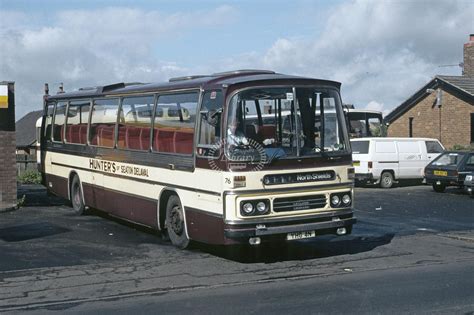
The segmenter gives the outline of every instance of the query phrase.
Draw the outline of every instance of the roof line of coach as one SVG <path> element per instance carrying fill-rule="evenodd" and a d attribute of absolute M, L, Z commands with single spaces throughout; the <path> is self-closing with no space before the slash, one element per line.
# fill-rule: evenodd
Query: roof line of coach
<path fill-rule="evenodd" d="M 209 86 L 224 85 L 228 86 L 236 84 L 254 81 L 283 80 L 305 80 L 332 85 L 340 86 L 339 82 L 296 76 L 292 76 L 278 73 L 268 70 L 244 69 L 240 70 L 216 73 L 208 75 L 194 75 L 171 78 L 168 82 L 152 83 L 142 83 L 138 82 L 128 83 L 116 83 L 108 85 L 88 87 L 81 88 L 75 91 L 65 93 L 61 91 L 55 95 L 48 96 L 48 99 L 79 98 L 84 97 L 95 97 L 107 95 L 117 95 L 126 94 L 143 93 L 164 90 L 176 90 L 198 88 L 205 88 Z"/>

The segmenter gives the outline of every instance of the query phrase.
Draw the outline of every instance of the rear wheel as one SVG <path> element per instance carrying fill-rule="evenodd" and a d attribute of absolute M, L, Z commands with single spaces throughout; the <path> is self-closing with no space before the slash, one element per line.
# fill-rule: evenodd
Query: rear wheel
<path fill-rule="evenodd" d="M 81 215 L 85 214 L 86 210 L 84 203 L 84 201 L 82 189 L 81 184 L 77 175 L 75 175 L 72 181 L 71 186 L 70 193 L 71 191 L 71 203 L 75 213 L 79 215 Z"/>
<path fill-rule="evenodd" d="M 441 193 L 445 191 L 446 187 L 444 184 L 441 184 L 433 183 L 433 190 L 436 192 Z"/>
<path fill-rule="evenodd" d="M 177 196 L 170 196 L 167 203 L 166 214 L 166 220 L 165 224 L 168 236 L 172 244 L 180 249 L 184 249 L 188 247 L 190 242 L 186 232 L 186 227 L 185 223 L 184 212 L 180 200 Z"/>
<path fill-rule="evenodd" d="M 381 174 L 380 185 L 383 188 L 390 188 L 392 187 L 394 182 L 394 178 L 391 172 L 388 172 L 386 171 Z"/>

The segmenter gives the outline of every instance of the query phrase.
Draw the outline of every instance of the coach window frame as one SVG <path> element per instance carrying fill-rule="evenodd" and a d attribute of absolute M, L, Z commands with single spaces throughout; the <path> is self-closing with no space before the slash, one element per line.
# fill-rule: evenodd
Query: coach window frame
<path fill-rule="evenodd" d="M 85 146 L 89 145 L 89 130 L 91 115 L 91 111 L 93 103 L 92 103 L 91 99 L 87 98 L 79 98 L 77 99 L 70 99 L 66 102 L 68 103 L 65 118 L 65 132 L 63 140 L 63 143 L 66 144 L 76 145 Z M 80 143 L 68 142 L 66 138 L 69 117 L 68 115 L 69 111 L 70 103 L 77 102 L 82 102 L 80 101 L 84 101 L 84 103 L 88 101 L 89 103 L 89 113 L 87 121 L 86 139 L 86 143 Z"/>
<path fill-rule="evenodd" d="M 53 134 L 53 130 L 55 113 L 57 101 L 53 100 L 48 100 L 46 104 L 46 108 L 45 110 L 46 112 L 44 114 L 46 118 L 48 114 L 48 107 L 51 105 L 53 107 L 51 115 L 51 122 L 50 120 L 51 127 L 49 137 L 45 137 L 45 141 L 48 143 L 49 141 L 50 143 L 52 142 Z M 45 123 L 43 136 L 46 136 L 47 129 L 47 125 Z"/>
<path fill-rule="evenodd" d="M 117 115 L 116 126 L 114 132 L 115 132 L 114 143 L 114 149 L 127 151 L 138 152 L 151 152 L 152 148 L 153 140 L 154 116 L 154 112 L 157 100 L 157 93 L 151 94 L 135 94 L 125 95 L 120 97 L 119 110 L 118 108 Z M 151 108 L 152 111 L 151 122 L 148 128 L 150 128 L 150 139 L 148 147 L 146 150 L 137 149 L 125 148 L 118 147 L 119 126 L 120 114 L 122 110 L 123 104 L 124 99 L 137 98 L 144 98 L 152 96 L 153 98 L 153 102 Z"/>
<path fill-rule="evenodd" d="M 66 103 L 66 107 L 64 117 L 64 121 L 63 126 L 66 126 L 67 111 L 68 111 L 69 104 L 69 100 L 59 100 L 55 102 L 54 109 L 53 117 L 52 122 L 51 135 L 51 139 L 52 143 L 59 143 L 64 144 L 65 142 L 65 129 L 67 128 L 63 128 L 61 138 L 63 139 L 60 141 L 58 141 L 54 139 L 54 132 L 56 119 L 56 115 L 57 107 L 59 103 Z"/>
<path fill-rule="evenodd" d="M 115 149 L 116 147 L 118 128 L 117 124 L 119 117 L 118 113 L 122 102 L 122 97 L 118 96 L 114 96 L 110 97 L 104 96 L 104 97 L 91 98 L 91 106 L 88 126 L 87 145 L 98 148 Z M 114 124 L 114 134 L 113 145 L 111 146 L 104 146 L 92 144 L 91 134 L 92 120 L 95 104 L 96 106 L 95 101 L 100 100 L 114 100 L 115 98 L 118 102 L 116 118 Z"/>
<path fill-rule="evenodd" d="M 151 138 L 150 149 L 153 154 L 159 154 L 176 156 L 191 157 L 195 156 L 194 151 L 196 147 L 196 138 L 197 118 L 194 125 L 193 145 L 193 149 L 191 154 L 180 153 L 172 152 L 163 152 L 154 150 L 153 146 L 153 142 L 155 131 L 155 126 L 156 110 L 158 106 L 158 101 L 161 96 L 172 95 L 185 94 L 189 94 L 196 91 L 198 95 L 196 107 L 196 118 L 198 113 L 202 99 L 202 88 L 189 88 L 191 89 L 186 89 L 172 90 L 159 92 L 155 94 L 155 101 L 152 120 L 152 124 L 151 128 L 152 128 Z"/>

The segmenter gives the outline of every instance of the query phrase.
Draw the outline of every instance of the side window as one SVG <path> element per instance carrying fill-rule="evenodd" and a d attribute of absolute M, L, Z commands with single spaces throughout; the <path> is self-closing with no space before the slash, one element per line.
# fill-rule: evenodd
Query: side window
<path fill-rule="evenodd" d="M 352 119 L 354 120 L 350 120 L 350 125 L 349 125 L 351 137 L 356 138 L 363 137 L 367 135 L 367 133 L 365 121 L 364 119 L 357 119 L 359 120 Z"/>
<path fill-rule="evenodd" d="M 51 103 L 53 102 L 47 104 L 45 119 L 45 123 L 44 136 L 47 141 L 49 141 L 51 140 L 52 130 L 52 125 L 54 110 L 55 103 Z"/>
<path fill-rule="evenodd" d="M 470 154 L 472 155 L 468 156 L 467 160 L 466 165 L 470 167 L 474 167 L 474 154 Z"/>
<path fill-rule="evenodd" d="M 145 150 L 149 150 L 150 146 L 150 137 L 154 100 L 154 96 L 148 96 L 144 97 L 132 97 L 123 99 L 119 115 L 118 128 L 118 138 L 117 147 L 122 149 Z"/>
<path fill-rule="evenodd" d="M 441 145 L 436 141 L 426 141 L 427 154 L 428 153 L 441 153 L 444 151 Z"/>
<path fill-rule="evenodd" d="M 193 149 L 197 107 L 199 92 L 186 92 L 188 93 L 164 95 L 159 96 L 155 112 L 155 116 L 153 136 L 152 147 L 154 151 L 159 152 L 186 154 L 192 154 Z"/>
<path fill-rule="evenodd" d="M 369 153 L 369 149 L 370 141 L 351 141 L 351 146 L 353 155 L 354 154 L 367 154 Z"/>
<path fill-rule="evenodd" d="M 368 120 L 369 132 L 370 136 L 375 137 L 381 137 L 386 136 L 386 132 L 385 127 L 383 123 L 380 118 L 376 117 L 369 117 Z"/>
<path fill-rule="evenodd" d="M 401 142 L 397 142 L 398 148 L 400 153 L 420 153 L 420 148 L 418 142 L 414 142 L 402 141 Z"/>
<path fill-rule="evenodd" d="M 67 106 L 67 102 L 58 102 L 56 106 L 54 117 L 53 128 L 53 141 L 62 142 L 63 140 L 64 130 L 65 114 Z"/>
<path fill-rule="evenodd" d="M 381 141 L 376 141 L 375 144 L 375 149 L 377 153 L 396 153 L 395 142 Z"/>
<path fill-rule="evenodd" d="M 90 107 L 90 103 L 89 99 L 84 101 L 71 101 L 68 108 L 67 118 L 66 125 L 66 136 L 65 140 L 69 143 L 80 144 L 87 144 L 87 129 L 89 117 Z"/>
<path fill-rule="evenodd" d="M 223 96 L 222 91 L 209 91 L 204 93 L 202 103 L 200 115 L 200 125 L 199 142 L 200 149 L 198 149 L 198 154 L 207 156 L 213 153 L 218 156 L 218 150 L 210 150 L 211 146 L 215 145 L 221 141 L 221 123 L 223 100 Z"/>
<path fill-rule="evenodd" d="M 115 131 L 115 126 L 117 118 L 118 108 L 118 99 L 98 99 L 94 100 L 92 112 L 89 136 L 89 140 L 91 145 L 95 145 L 105 147 L 114 147 Z"/>

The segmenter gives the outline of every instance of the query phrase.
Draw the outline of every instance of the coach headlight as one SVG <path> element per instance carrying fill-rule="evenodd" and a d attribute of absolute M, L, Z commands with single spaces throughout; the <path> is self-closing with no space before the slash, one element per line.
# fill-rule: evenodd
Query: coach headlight
<path fill-rule="evenodd" d="M 243 216 L 255 216 L 268 214 L 270 211 L 270 201 L 271 200 L 267 199 L 259 200 L 253 200 L 241 201 L 240 204 L 240 214 Z"/>
<path fill-rule="evenodd" d="M 263 201 L 259 201 L 256 205 L 256 207 L 258 214 L 265 214 L 269 209 L 269 208 L 267 203 Z"/>
<path fill-rule="evenodd" d="M 342 197 L 342 201 L 343 205 L 347 206 L 348 205 L 351 203 L 351 198 L 349 194 L 344 194 Z"/>
<path fill-rule="evenodd" d="M 244 215 L 251 215 L 254 211 L 254 207 L 252 203 L 248 202 L 247 202 L 242 205 L 242 211 Z"/>
<path fill-rule="evenodd" d="M 341 201 L 340 197 L 337 195 L 332 195 L 331 200 L 331 205 L 334 207 L 338 207 L 340 205 Z"/>

